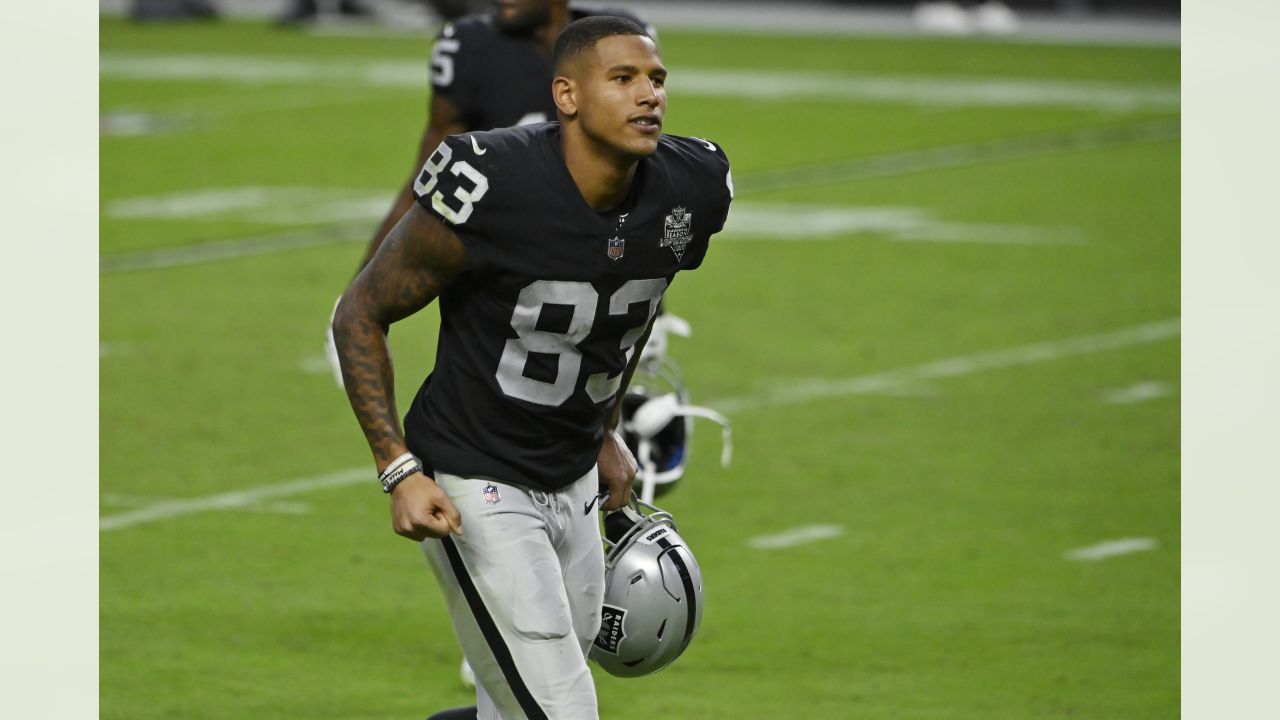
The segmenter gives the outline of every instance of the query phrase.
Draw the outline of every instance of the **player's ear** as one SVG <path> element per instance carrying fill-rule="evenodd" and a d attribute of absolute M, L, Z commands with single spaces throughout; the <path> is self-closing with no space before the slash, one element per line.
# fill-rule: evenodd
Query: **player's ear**
<path fill-rule="evenodd" d="M 559 112 L 567 117 L 572 117 L 576 116 L 578 109 L 576 94 L 576 83 L 568 77 L 562 75 L 554 78 L 552 85 L 553 100 Z"/>

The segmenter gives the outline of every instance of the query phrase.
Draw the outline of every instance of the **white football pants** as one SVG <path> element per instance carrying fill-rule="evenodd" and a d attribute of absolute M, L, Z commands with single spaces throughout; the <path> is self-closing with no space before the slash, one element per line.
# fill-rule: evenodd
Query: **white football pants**
<path fill-rule="evenodd" d="M 598 475 L 595 468 L 560 492 L 541 492 L 485 479 L 468 479 L 437 472 L 435 479 L 461 513 L 463 535 L 423 541 L 422 548 L 444 593 L 455 633 L 475 674 L 479 720 L 598 720 L 597 697 L 587 662 L 587 652 L 598 631 L 604 590 L 604 559 L 597 517 Z"/>

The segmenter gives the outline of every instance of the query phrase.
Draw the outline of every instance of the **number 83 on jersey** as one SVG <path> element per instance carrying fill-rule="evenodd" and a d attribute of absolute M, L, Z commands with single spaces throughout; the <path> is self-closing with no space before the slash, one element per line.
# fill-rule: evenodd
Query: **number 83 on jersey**
<path fill-rule="evenodd" d="M 571 397 L 578 383 L 583 356 L 578 346 L 588 339 L 594 324 L 599 297 L 594 287 L 588 282 L 537 280 L 524 287 L 519 294 L 510 322 L 518 337 L 507 340 L 499 361 L 496 378 L 506 396 L 545 406 L 559 406 Z M 462 224 L 473 214 L 474 206 L 489 189 L 488 178 L 466 161 L 452 162 L 453 149 L 443 142 L 427 160 L 414 185 L 419 197 L 430 196 L 433 209 L 456 226 Z M 633 304 L 648 304 L 645 323 L 623 332 L 618 346 L 628 362 L 636 344 L 654 313 L 667 286 L 666 278 L 628 280 L 609 297 L 608 312 L 609 316 L 626 316 Z M 603 403 L 614 397 L 620 385 L 621 373 L 595 373 L 587 378 L 584 389 L 595 404 Z M 545 304 L 572 307 L 572 316 L 567 331 L 557 332 L 537 329 L 538 320 Z M 552 382 L 527 377 L 524 372 L 531 352 L 554 356 L 557 368 L 556 379 Z M 455 176 L 464 177 L 472 183 L 472 190 L 456 187 L 452 199 L 459 203 L 453 208 L 437 187 L 440 173 L 447 169 Z"/>
<path fill-rule="evenodd" d="M 414 181 L 414 189 L 421 198 L 430 195 L 433 209 L 453 224 L 458 225 L 465 223 L 472 213 L 476 202 L 480 200 L 489 189 L 488 178 L 464 159 L 452 164 L 450 171 L 455 176 L 464 177 L 472 183 L 473 187 L 469 192 L 460 185 L 455 190 L 452 198 L 461 204 L 456 209 L 450 206 L 441 192 L 436 189 L 440 175 L 451 162 L 453 151 L 448 144 L 442 142 L 427 160 L 422 170 Z"/>

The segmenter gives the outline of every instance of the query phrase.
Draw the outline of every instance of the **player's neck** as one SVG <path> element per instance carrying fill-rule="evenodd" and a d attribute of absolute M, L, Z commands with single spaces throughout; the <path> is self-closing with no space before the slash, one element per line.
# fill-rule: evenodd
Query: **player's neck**
<path fill-rule="evenodd" d="M 567 168 L 582 197 L 590 207 L 598 212 L 609 211 L 619 206 L 626 198 L 635 178 L 638 161 L 604 153 L 595 148 L 584 137 L 577 143 L 566 136 L 562 138 L 562 154 Z"/>

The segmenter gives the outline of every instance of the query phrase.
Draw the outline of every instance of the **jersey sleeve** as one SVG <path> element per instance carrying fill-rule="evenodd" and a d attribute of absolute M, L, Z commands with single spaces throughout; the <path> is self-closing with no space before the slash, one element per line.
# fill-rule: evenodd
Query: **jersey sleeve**
<path fill-rule="evenodd" d="M 703 191 L 702 213 L 711 220 L 698 230 L 695 245 L 682 261 L 682 269 L 695 269 L 700 266 L 707 252 L 711 236 L 721 231 L 726 223 L 734 191 L 729 161 L 723 149 L 716 143 L 698 138 L 691 138 L 696 164 L 696 184 Z"/>
<path fill-rule="evenodd" d="M 481 268 L 491 263 L 499 251 L 497 244 L 504 235 L 501 223 L 510 210 L 503 207 L 501 187 L 502 163 L 494 160 L 496 148 L 483 148 L 476 139 L 481 133 L 448 136 L 428 158 L 413 184 L 415 201 L 424 209 L 438 218 L 458 236 L 468 250 L 468 266 L 473 269 Z"/>

